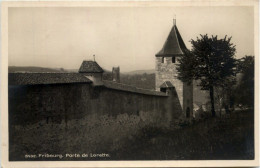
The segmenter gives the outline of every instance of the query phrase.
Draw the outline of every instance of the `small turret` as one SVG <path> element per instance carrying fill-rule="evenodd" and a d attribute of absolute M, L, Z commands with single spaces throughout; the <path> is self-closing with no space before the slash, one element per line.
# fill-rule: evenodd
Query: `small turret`
<path fill-rule="evenodd" d="M 102 79 L 104 70 L 99 66 L 97 62 L 89 60 L 89 61 L 84 60 L 81 65 L 78 72 L 83 74 L 89 79 L 92 81 L 94 85 L 102 85 Z"/>
<path fill-rule="evenodd" d="M 175 88 L 170 81 L 165 81 L 160 87 L 160 91 L 163 92 L 167 93 L 168 94 L 170 90 L 174 89 Z"/>

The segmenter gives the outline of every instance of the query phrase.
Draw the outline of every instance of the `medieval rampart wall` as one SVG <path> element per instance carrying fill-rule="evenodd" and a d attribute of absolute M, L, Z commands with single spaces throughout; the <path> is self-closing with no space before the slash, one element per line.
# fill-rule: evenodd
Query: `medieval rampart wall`
<path fill-rule="evenodd" d="M 192 116 L 193 110 L 193 87 L 192 83 L 190 84 L 183 82 L 177 78 L 177 74 L 178 74 L 176 67 L 178 63 L 178 59 L 176 59 L 176 63 L 172 63 L 172 57 L 164 57 L 164 62 L 162 62 L 163 57 L 156 57 L 156 90 L 160 90 L 160 86 L 163 82 L 168 81 L 169 81 L 173 84 L 176 89 L 179 99 L 181 105 L 183 110 L 183 114 L 188 117 Z"/>
<path fill-rule="evenodd" d="M 142 94 L 139 92 L 131 92 L 109 88 L 104 86 L 94 87 L 90 84 L 56 84 L 54 85 L 9 86 L 9 112 L 10 160 L 23 160 L 24 153 L 33 153 L 35 148 L 38 152 L 50 153 L 89 152 L 93 151 L 98 152 L 112 151 L 122 147 L 126 139 L 130 138 L 141 129 L 147 126 L 168 126 L 173 119 L 178 117 L 180 113 L 180 104 L 178 104 L 178 98 L 175 90 L 170 91 L 167 96 L 147 94 Z M 52 143 L 48 143 L 51 139 Z"/>
<path fill-rule="evenodd" d="M 57 85 L 42 85 L 20 86 L 9 86 L 9 112 L 13 122 L 17 124 L 21 124 L 38 122 L 45 119 L 46 123 L 53 122 L 58 123 L 63 120 L 66 121 L 70 119 L 75 119 L 84 117 L 86 115 L 103 115 L 116 116 L 125 113 L 129 115 L 135 115 L 139 116 L 141 112 L 154 112 L 159 116 L 155 117 L 165 121 L 170 121 L 175 110 L 171 108 L 173 103 L 172 100 L 178 99 L 176 94 L 174 98 L 170 95 L 155 95 L 130 92 L 122 90 L 113 89 L 102 86 L 94 87 L 90 84 L 61 84 Z"/>

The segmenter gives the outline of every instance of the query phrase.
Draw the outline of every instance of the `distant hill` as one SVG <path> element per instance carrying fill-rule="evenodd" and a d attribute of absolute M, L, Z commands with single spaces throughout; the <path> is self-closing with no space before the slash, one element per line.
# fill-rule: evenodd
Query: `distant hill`
<path fill-rule="evenodd" d="M 69 72 L 73 72 L 74 73 L 78 72 L 79 69 L 65 69 L 65 71 Z"/>
<path fill-rule="evenodd" d="M 146 74 L 148 73 L 144 73 L 142 74 L 121 74 L 120 77 L 120 82 L 124 83 L 125 84 L 136 86 L 136 87 L 141 88 L 153 90 L 155 89 L 155 75 L 154 73 Z"/>
<path fill-rule="evenodd" d="M 9 66 L 8 68 L 8 72 L 14 73 L 15 72 L 41 72 L 39 73 L 44 72 L 68 72 L 70 72 L 62 68 L 48 68 L 42 67 L 26 66 L 22 67 L 18 66 Z"/>
<path fill-rule="evenodd" d="M 12 72 L 10 73 L 17 72 L 78 72 L 78 69 L 73 69 L 55 68 L 40 67 L 32 66 L 9 66 L 8 68 L 8 72 Z M 155 73 L 155 70 L 153 69 L 149 70 L 139 70 L 127 72 L 121 72 L 121 74 L 126 75 L 134 75 L 138 74 L 141 75 L 146 73 L 147 74 L 151 74 Z M 111 73 L 111 71 L 109 70 L 104 69 L 105 73 Z"/>
<path fill-rule="evenodd" d="M 134 86 L 140 88 L 154 90 L 155 88 L 155 75 L 154 70 L 136 70 L 138 71 L 126 72 L 120 73 L 120 82 L 125 84 Z M 106 80 L 112 80 L 112 72 L 107 70 L 106 69 L 103 75 L 103 79 Z"/>
<path fill-rule="evenodd" d="M 146 74 L 144 73 L 148 74 L 152 74 L 156 72 L 155 71 L 154 69 L 149 69 L 151 70 L 138 70 L 127 72 L 123 72 L 121 73 L 129 75 L 142 74 Z"/>

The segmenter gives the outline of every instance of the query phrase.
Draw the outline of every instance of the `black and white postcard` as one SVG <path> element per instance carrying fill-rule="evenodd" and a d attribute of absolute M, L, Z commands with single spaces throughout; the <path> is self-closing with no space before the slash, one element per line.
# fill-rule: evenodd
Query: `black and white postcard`
<path fill-rule="evenodd" d="M 232 166 L 259 166 L 258 139 L 259 124 L 258 83 L 259 52 L 258 47 L 259 27 L 258 0 L 236 1 L 204 1 L 139 1 L 125 2 L 121 1 L 53 2 L 42 1 L 28 2 L 2 2 L 2 36 L 1 79 L 2 167 L 103 167 L 118 167 L 145 166 L 153 167 Z"/>

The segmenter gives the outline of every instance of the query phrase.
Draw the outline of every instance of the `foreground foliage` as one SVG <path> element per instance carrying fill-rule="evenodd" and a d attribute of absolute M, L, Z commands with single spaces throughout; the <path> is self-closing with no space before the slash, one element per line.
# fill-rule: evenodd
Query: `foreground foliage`
<path fill-rule="evenodd" d="M 234 94 L 235 92 L 236 103 L 245 106 L 250 107 L 254 107 L 254 57 L 252 56 L 246 56 L 242 58 L 239 61 L 238 69 L 241 74 L 241 78 L 238 83 L 237 87 L 235 89 Z"/>
<path fill-rule="evenodd" d="M 170 129 L 163 129 L 156 127 L 147 127 L 132 141 L 124 148 L 115 153 L 117 159 L 140 160 L 204 160 L 202 159 L 211 160 L 233 160 L 254 159 L 254 113 L 251 109 L 246 111 L 239 111 L 226 116 L 221 116 L 224 118 L 208 118 L 205 120 L 195 122 L 188 125 L 183 125 L 182 128 L 172 130 Z"/>
<path fill-rule="evenodd" d="M 19 127 L 12 128 L 12 131 L 10 135 L 9 152 L 11 160 L 18 160 L 22 161 L 27 160 L 46 160 L 46 158 L 26 159 L 23 157 L 27 154 L 63 154 L 64 156 L 68 153 L 72 154 L 93 153 L 107 153 L 111 157 L 101 158 L 93 158 L 89 157 L 85 158 L 62 158 L 62 160 L 167 160 L 218 159 L 222 160 L 227 159 L 254 159 L 254 117 L 253 111 L 242 111 L 234 113 L 223 118 L 208 118 L 204 120 L 187 122 L 188 121 L 181 121 L 176 123 L 170 128 L 154 125 L 152 121 L 147 120 L 145 121 L 133 116 L 122 115 L 116 119 L 105 116 L 101 117 L 99 121 L 93 122 L 92 118 L 69 122 L 65 128 L 63 124 L 55 125 Z M 61 160 L 58 158 L 47 158 L 47 160 Z"/>

